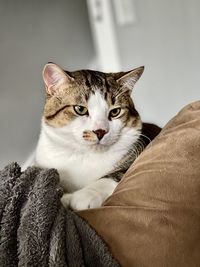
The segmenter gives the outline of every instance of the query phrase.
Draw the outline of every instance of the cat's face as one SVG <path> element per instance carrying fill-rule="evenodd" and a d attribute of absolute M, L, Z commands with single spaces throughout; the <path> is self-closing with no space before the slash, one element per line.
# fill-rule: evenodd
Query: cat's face
<path fill-rule="evenodd" d="M 143 66 L 132 71 L 123 73 L 106 73 L 86 70 L 71 72 L 66 72 L 53 63 L 49 63 L 44 67 L 43 76 L 47 94 L 46 103 L 44 108 L 43 121 L 48 130 L 53 131 L 55 135 L 59 136 L 64 145 L 68 141 L 87 148 L 107 148 L 118 141 L 124 135 L 138 135 L 141 128 L 141 121 L 137 111 L 135 110 L 133 102 L 130 96 L 132 88 L 143 72 Z"/>

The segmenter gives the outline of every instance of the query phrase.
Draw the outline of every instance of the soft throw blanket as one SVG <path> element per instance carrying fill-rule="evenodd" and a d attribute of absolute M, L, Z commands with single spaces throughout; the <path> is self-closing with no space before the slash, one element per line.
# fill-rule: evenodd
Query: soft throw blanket
<path fill-rule="evenodd" d="M 119 266 L 110 253 L 106 245 L 90 226 L 76 214 L 70 210 L 65 210 L 61 204 L 60 199 L 62 192 L 58 185 L 59 177 L 57 171 L 53 169 L 45 170 L 34 167 L 29 167 L 23 174 L 17 163 L 13 163 L 5 167 L 4 171 L 0 171 L 0 267 L 26 266 L 30 267 L 37 266 L 43 267 L 48 266 L 54 266 L 58 267 L 67 266 L 71 267 L 88 266 L 97 267 L 103 266 L 110 267 Z"/>

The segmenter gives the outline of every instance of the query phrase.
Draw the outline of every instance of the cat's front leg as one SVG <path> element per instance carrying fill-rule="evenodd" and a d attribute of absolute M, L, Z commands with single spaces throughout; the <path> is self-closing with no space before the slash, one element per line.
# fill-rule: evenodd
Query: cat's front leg
<path fill-rule="evenodd" d="M 100 207 L 105 200 L 112 194 L 118 183 L 111 178 L 102 178 L 79 190 L 71 194 L 64 194 L 62 198 L 61 199 L 62 202 L 65 207 L 70 207 L 75 210 L 81 210 L 91 208 L 96 208 Z"/>

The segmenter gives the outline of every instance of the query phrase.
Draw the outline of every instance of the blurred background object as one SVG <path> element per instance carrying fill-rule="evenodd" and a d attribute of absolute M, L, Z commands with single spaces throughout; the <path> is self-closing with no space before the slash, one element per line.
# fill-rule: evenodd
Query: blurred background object
<path fill-rule="evenodd" d="M 200 98 L 200 54 L 199 50 L 200 44 L 200 0 L 176 0 L 172 1 L 164 0 L 64 0 L 49 0 L 0 0 L 0 168 L 11 161 L 23 162 L 36 145 L 40 129 L 40 121 L 44 100 L 44 89 L 41 75 L 44 64 L 50 61 L 58 64 L 64 68 L 70 70 L 89 68 L 107 71 L 129 70 L 145 64 L 145 71 L 141 79 L 136 86 L 133 96 L 137 108 L 142 116 L 143 120 L 154 122 L 162 126 L 185 105 Z"/>

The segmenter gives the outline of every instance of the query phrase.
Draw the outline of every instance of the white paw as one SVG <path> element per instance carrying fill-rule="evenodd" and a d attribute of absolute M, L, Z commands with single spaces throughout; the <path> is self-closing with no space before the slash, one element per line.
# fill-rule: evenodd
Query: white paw
<path fill-rule="evenodd" d="M 84 188 L 80 190 L 75 192 L 72 194 L 64 194 L 61 200 L 63 204 L 65 207 L 68 206 L 72 208 L 74 210 L 80 210 L 92 208 L 96 208 L 101 206 L 104 200 L 104 198 L 101 194 L 101 193 L 94 190 L 95 189 L 88 188 Z"/>
<path fill-rule="evenodd" d="M 67 194 L 67 193 L 63 195 L 61 199 L 61 201 L 64 207 L 66 208 L 70 206 L 70 202 L 72 195 L 73 194 Z"/>

